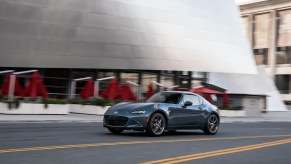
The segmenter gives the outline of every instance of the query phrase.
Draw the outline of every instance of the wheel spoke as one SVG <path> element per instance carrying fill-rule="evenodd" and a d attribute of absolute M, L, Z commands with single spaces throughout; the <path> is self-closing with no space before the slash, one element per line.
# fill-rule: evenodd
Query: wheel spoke
<path fill-rule="evenodd" d="M 164 130 L 165 126 L 165 121 L 163 117 L 158 115 L 154 117 L 151 124 L 152 129 L 153 133 L 157 135 L 161 134 Z"/>
<path fill-rule="evenodd" d="M 208 123 L 209 130 L 213 133 L 215 133 L 218 129 L 218 120 L 217 116 L 213 115 L 211 116 L 210 117 Z"/>

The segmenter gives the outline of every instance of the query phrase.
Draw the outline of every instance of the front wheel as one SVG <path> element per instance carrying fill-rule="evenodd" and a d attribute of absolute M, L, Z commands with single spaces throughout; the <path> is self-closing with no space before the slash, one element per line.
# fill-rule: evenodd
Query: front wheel
<path fill-rule="evenodd" d="M 160 113 L 156 113 L 152 115 L 148 124 L 147 131 L 147 133 L 153 136 L 158 136 L 162 135 L 165 130 L 166 126 L 166 121 L 165 117 L 161 114 Z"/>
<path fill-rule="evenodd" d="M 108 129 L 111 133 L 118 134 L 122 133 L 123 131 L 123 129 L 117 128 L 108 128 Z"/>
<path fill-rule="evenodd" d="M 217 115 L 213 114 L 211 114 L 208 118 L 205 126 L 203 130 L 204 132 L 205 133 L 209 135 L 213 135 L 217 133 L 219 128 L 219 119 Z"/>

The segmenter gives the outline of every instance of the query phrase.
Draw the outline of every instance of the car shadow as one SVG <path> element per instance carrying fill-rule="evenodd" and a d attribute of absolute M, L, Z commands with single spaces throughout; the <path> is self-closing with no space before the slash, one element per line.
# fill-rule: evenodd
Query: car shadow
<path fill-rule="evenodd" d="M 165 132 L 162 136 L 162 137 L 183 136 L 196 136 L 194 135 L 198 136 L 205 135 L 202 131 L 175 131 L 177 132 L 172 133 L 174 132 Z M 119 134 L 114 134 L 109 132 L 104 134 L 104 135 L 111 136 L 118 136 L 123 137 L 121 136 L 128 137 L 154 137 L 149 135 L 145 132 L 133 131 L 124 131 L 123 133 Z"/>

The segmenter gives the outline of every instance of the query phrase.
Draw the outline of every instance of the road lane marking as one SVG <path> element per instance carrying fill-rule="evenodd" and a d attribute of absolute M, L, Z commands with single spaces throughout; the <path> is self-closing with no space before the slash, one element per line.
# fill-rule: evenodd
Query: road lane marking
<path fill-rule="evenodd" d="M 267 147 L 274 146 L 291 143 L 291 139 L 290 138 L 288 139 L 280 140 L 276 141 L 268 142 L 257 144 L 245 146 L 238 147 L 234 148 L 226 149 L 219 150 L 206 152 L 202 153 L 193 154 L 182 156 L 169 158 L 158 160 L 141 163 L 144 164 L 158 164 L 156 163 L 163 164 L 173 164 L 178 163 L 191 161 L 216 156 L 228 154 L 231 154 L 246 151 L 264 148 Z"/>
<path fill-rule="evenodd" d="M 184 162 L 189 161 L 205 158 L 216 156 L 228 154 L 230 154 L 246 151 L 252 150 L 259 149 L 267 147 L 280 145 L 284 144 L 291 143 L 291 139 L 288 140 L 283 142 L 272 143 L 268 143 L 261 145 L 255 145 L 248 147 L 242 148 L 244 147 L 239 147 L 238 149 L 234 150 L 227 151 L 225 152 L 221 152 L 214 154 L 210 154 L 198 157 L 193 157 L 179 160 L 168 162 L 163 163 L 166 164 L 171 164 Z"/>
<path fill-rule="evenodd" d="M 138 141 L 118 142 L 98 143 L 88 144 L 84 144 L 66 145 L 52 146 L 36 147 L 24 148 L 4 149 L 0 149 L 0 154 L 3 153 L 12 153 L 19 152 L 38 151 L 47 150 L 64 149 L 77 148 L 96 147 L 109 146 L 126 145 L 143 144 L 162 143 L 182 142 L 202 141 L 207 141 L 226 140 L 231 140 L 248 139 L 267 138 L 286 137 L 291 137 L 291 134 L 284 134 L 282 135 L 273 135 L 253 136 L 247 136 L 233 137 L 213 138 L 198 138 L 186 139 L 166 140 L 157 140 L 151 141 L 153 140 L 147 141 Z"/>

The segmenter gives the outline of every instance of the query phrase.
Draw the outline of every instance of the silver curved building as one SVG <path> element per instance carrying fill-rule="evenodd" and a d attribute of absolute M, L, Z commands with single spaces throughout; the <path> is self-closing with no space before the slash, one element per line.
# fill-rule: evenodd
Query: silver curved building
<path fill-rule="evenodd" d="M 143 94 L 147 92 L 147 85 L 153 81 L 160 83 L 169 88 L 177 85 L 185 90 L 194 87 L 197 81 L 207 81 L 207 72 L 255 73 L 256 71 L 252 55 L 241 25 L 238 9 L 232 0 L 118 0 L 0 0 L 0 70 L 12 69 L 18 71 L 33 69 L 38 69 L 41 73 L 45 84 L 51 97 L 66 97 L 70 94 L 69 90 L 72 79 L 89 76 L 96 78 L 115 76 L 121 84 L 129 80 L 141 85 Z M 78 92 L 84 83 L 77 83 L 77 94 Z M 4 83 L 4 76 L 0 75 L 0 85 Z M 22 85 L 25 85 L 25 78 L 21 77 Z"/>
<path fill-rule="evenodd" d="M 0 0 L 0 66 L 7 67 L 67 68 L 120 69 L 197 71 L 212 72 L 255 73 L 255 68 L 250 49 L 243 34 L 238 10 L 232 0 L 215 0 L 209 1 L 199 0 L 82 0 Z"/>

